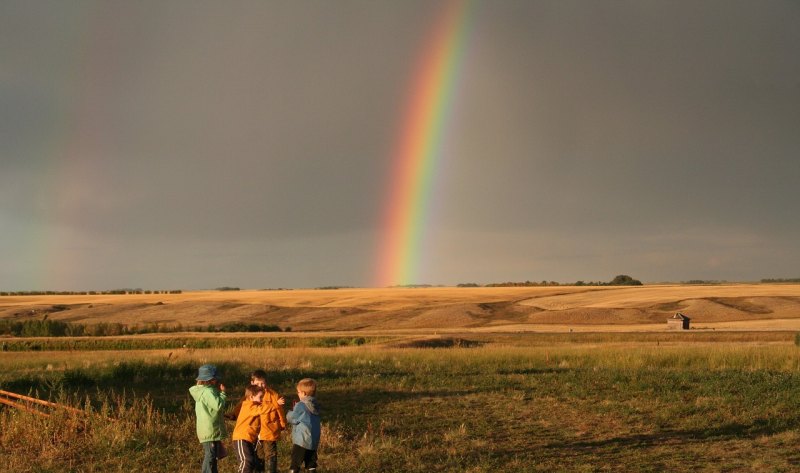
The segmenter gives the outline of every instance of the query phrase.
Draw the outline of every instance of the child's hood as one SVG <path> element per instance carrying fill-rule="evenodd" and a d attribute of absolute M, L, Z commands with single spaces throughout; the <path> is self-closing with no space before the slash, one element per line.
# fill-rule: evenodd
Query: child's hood
<path fill-rule="evenodd" d="M 202 394 L 202 393 L 210 389 L 215 389 L 209 385 L 195 385 L 189 388 L 189 392 L 192 397 L 197 402 Z"/>
<path fill-rule="evenodd" d="M 315 397 L 308 397 L 301 401 L 306 407 L 310 414 L 315 415 L 319 415 L 319 406 L 317 402 Z"/>

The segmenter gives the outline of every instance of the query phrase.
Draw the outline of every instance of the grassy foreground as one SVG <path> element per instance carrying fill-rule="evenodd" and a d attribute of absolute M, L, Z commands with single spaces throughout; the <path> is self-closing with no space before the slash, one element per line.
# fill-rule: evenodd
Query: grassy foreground
<path fill-rule="evenodd" d="M 198 471 L 202 454 L 194 434 L 193 406 L 187 393 L 200 363 L 218 364 L 236 400 L 250 370 L 266 367 L 274 387 L 288 396 L 299 378 L 310 376 L 320 381 L 319 400 L 323 407 L 323 439 L 320 453 L 321 471 L 330 472 L 660 471 L 796 471 L 800 466 L 800 375 L 800 350 L 789 341 L 663 343 L 644 340 L 547 344 L 535 337 L 466 348 L 396 348 L 377 346 L 260 348 L 244 347 L 173 350 L 149 350 L 0 353 L 0 389 L 29 392 L 88 408 L 94 413 L 85 420 L 61 414 L 46 419 L 0 407 L 0 449 L 7 472 Z M 280 444 L 280 468 L 287 469 L 290 441 L 285 437 Z M 235 472 L 238 461 L 233 457 L 221 461 L 221 472 Z"/>

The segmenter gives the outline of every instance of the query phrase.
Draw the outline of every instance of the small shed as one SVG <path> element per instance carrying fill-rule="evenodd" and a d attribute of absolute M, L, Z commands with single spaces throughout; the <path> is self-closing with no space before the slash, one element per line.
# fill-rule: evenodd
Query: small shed
<path fill-rule="evenodd" d="M 690 318 L 684 314 L 677 312 L 676 314 L 667 320 L 667 330 L 689 330 L 690 326 Z"/>

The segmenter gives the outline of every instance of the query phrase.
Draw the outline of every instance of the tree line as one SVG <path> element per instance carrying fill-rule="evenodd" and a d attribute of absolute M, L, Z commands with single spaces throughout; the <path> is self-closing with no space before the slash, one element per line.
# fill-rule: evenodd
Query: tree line
<path fill-rule="evenodd" d="M 0 291 L 0 296 L 30 296 L 57 295 L 61 296 L 66 295 L 117 295 L 140 294 L 181 294 L 183 290 L 154 290 L 132 289 L 114 289 L 116 290 L 96 291 Z"/>
<path fill-rule="evenodd" d="M 592 282 L 578 281 L 574 283 L 561 283 L 554 281 L 548 281 L 544 280 L 540 282 L 525 281 L 523 282 L 512 282 L 490 283 L 482 286 L 476 283 L 462 283 L 457 285 L 457 287 L 534 287 L 557 286 L 639 286 L 643 285 L 641 281 L 633 278 L 628 275 L 618 275 L 613 280 L 606 282 Z"/>
<path fill-rule="evenodd" d="M 70 337 L 93 336 L 110 336 L 133 335 L 153 333 L 204 332 L 214 333 L 223 332 L 272 332 L 291 331 L 291 327 L 286 327 L 283 331 L 278 325 L 270 324 L 231 322 L 217 325 L 211 324 L 204 326 L 185 326 L 179 323 L 170 325 L 155 323 L 141 325 L 137 324 L 107 323 L 85 324 L 45 319 L 39 320 L 0 320 L 0 336 L 25 337 Z"/>

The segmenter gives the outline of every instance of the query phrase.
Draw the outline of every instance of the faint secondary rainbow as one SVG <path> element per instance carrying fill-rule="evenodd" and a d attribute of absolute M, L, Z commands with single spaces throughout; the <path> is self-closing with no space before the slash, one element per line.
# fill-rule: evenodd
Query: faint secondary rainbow
<path fill-rule="evenodd" d="M 424 235 L 429 218 L 432 193 L 443 152 L 443 148 L 466 46 L 473 0 L 447 0 L 421 55 L 419 63 L 413 74 L 410 95 L 393 159 L 390 180 L 388 201 L 384 210 L 384 218 L 376 271 L 376 286 L 393 286 L 419 283 Z"/>
<path fill-rule="evenodd" d="M 24 290 L 59 290 L 78 289 L 73 286 L 77 270 L 88 265 L 72 247 L 80 245 L 83 217 L 82 204 L 87 201 L 102 201 L 104 196 L 96 191 L 103 188 L 103 166 L 93 158 L 107 154 L 103 137 L 113 128 L 113 116 L 99 114 L 108 98 L 103 92 L 109 89 L 113 81 L 121 76 L 115 67 L 113 41 L 116 37 L 120 19 L 128 18 L 125 6 L 109 6 L 99 3 L 76 8 L 71 17 L 75 27 L 64 37 L 64 50 L 51 60 L 64 66 L 59 71 L 57 96 L 53 96 L 49 119 L 50 128 L 44 128 L 37 155 L 36 169 L 41 174 L 44 184 L 30 193 L 38 203 L 39 217 L 44 223 L 31 225 L 26 247 L 20 250 L 29 252 L 30 274 L 26 280 L 18 282 Z"/>

